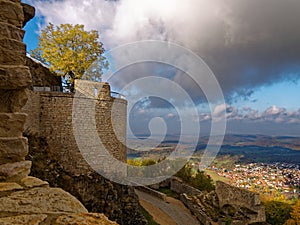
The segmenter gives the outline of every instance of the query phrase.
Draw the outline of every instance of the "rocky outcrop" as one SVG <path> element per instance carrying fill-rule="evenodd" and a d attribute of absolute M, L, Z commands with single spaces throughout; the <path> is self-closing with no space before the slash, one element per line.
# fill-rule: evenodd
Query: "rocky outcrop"
<path fill-rule="evenodd" d="M 231 210 L 245 216 L 246 220 L 249 224 L 266 221 L 265 209 L 260 200 L 259 194 L 251 192 L 247 190 L 231 186 L 223 182 L 217 182 L 215 191 L 217 196 L 218 196 L 219 206 L 220 209 L 225 212 L 228 211 L 228 207 L 233 209 Z"/>
<path fill-rule="evenodd" d="M 25 4 L 21 4 L 20 0 L 0 0 L 0 93 L 1 97 L 0 104 L 0 224 L 4 225 L 9 224 L 23 225 L 54 224 L 117 224 L 110 221 L 102 214 L 89 214 L 86 208 L 74 197 L 70 194 L 59 188 L 50 188 L 48 183 L 37 178 L 28 176 L 32 165 L 31 161 L 26 161 L 25 158 L 28 152 L 28 146 L 27 139 L 23 137 L 24 126 L 26 118 L 26 114 L 20 112 L 27 100 L 27 89 L 31 84 L 31 75 L 27 66 L 25 66 L 26 54 L 26 46 L 22 42 L 24 34 L 22 28 L 26 22 L 30 20 L 34 15 L 34 8 Z"/>
<path fill-rule="evenodd" d="M 213 224 L 216 222 L 221 225 L 230 224 L 235 225 L 266 224 L 265 210 L 261 203 L 259 199 L 259 195 L 251 192 L 247 190 L 242 189 L 231 186 L 223 182 L 218 181 L 216 185 L 216 190 L 209 193 L 203 193 L 196 195 L 182 194 L 180 198 L 183 203 L 189 208 L 202 224 L 208 225 Z"/>
<path fill-rule="evenodd" d="M 140 212 L 140 208 L 137 195 L 135 193 L 133 187 L 129 187 L 111 182 L 92 170 L 79 174 L 75 174 L 70 170 L 65 168 L 63 164 L 60 163 L 58 154 L 54 153 L 48 145 L 46 139 L 41 137 L 29 136 L 29 143 L 30 149 L 27 159 L 32 161 L 33 165 L 32 166 L 31 175 L 33 175 L 49 182 L 53 186 L 62 188 L 73 195 L 91 212 L 99 212 L 103 213 L 111 220 L 116 221 L 120 224 L 127 225 L 132 224 L 134 225 L 147 224 Z"/>

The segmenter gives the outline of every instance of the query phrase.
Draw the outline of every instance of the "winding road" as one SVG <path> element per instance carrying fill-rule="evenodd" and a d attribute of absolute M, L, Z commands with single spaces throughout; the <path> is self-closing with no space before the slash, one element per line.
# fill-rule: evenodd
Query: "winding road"
<path fill-rule="evenodd" d="M 180 201 L 173 198 L 167 197 L 167 202 L 164 201 L 158 198 L 138 190 L 135 190 L 140 200 L 141 205 L 148 211 L 150 215 L 152 215 L 155 220 L 162 225 L 197 225 L 201 225 L 196 218 L 192 216 L 190 212 Z"/>

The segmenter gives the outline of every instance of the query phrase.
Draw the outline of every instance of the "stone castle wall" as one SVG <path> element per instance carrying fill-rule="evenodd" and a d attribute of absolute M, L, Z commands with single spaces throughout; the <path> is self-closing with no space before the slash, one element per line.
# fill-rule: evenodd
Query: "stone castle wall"
<path fill-rule="evenodd" d="M 126 158 L 126 123 L 127 103 L 125 99 L 111 98 L 110 88 L 107 83 L 91 83 L 87 81 L 83 81 L 75 85 L 77 88 L 76 94 L 53 92 L 30 92 L 28 102 L 24 109 L 28 116 L 25 126 L 25 132 L 29 139 L 29 158 L 33 163 L 31 174 L 48 181 L 50 185 L 62 188 L 72 194 L 81 201 L 86 208 L 92 212 L 103 212 L 109 219 L 117 221 L 120 224 L 130 224 L 141 225 L 146 223 L 140 212 L 138 198 L 132 187 L 117 184 L 110 181 L 93 170 L 86 161 L 78 146 L 82 145 L 87 147 L 88 158 L 94 160 L 96 164 L 102 167 L 104 163 L 100 153 L 103 147 L 118 160 L 125 162 Z M 104 146 L 100 145 L 94 136 L 100 138 Z M 107 170 L 114 170 L 110 164 L 105 164 L 108 165 Z M 75 139 L 74 134 L 79 134 L 79 138 Z M 79 120 L 76 125 L 73 124 L 75 119 Z"/>
<path fill-rule="evenodd" d="M 74 129 L 80 129 L 75 131 L 81 136 L 89 136 L 88 140 L 81 144 L 88 146 L 91 145 L 91 151 L 94 147 L 96 152 L 99 152 L 99 149 L 104 147 L 117 159 L 124 162 L 126 161 L 126 116 L 127 104 L 126 100 L 113 98 L 110 95 L 110 86 L 106 83 L 100 83 L 98 98 L 94 98 L 94 87 L 91 93 L 75 94 L 71 93 L 49 92 L 35 92 L 31 91 L 29 95 L 29 100 L 27 104 L 24 108 L 24 112 L 28 113 L 28 117 L 25 126 L 25 130 L 28 135 L 34 135 L 45 138 L 51 153 L 55 154 L 66 170 L 76 174 L 84 174 L 91 170 L 82 156 L 86 152 L 81 152 L 78 148 L 78 144 L 74 136 Z M 103 146 L 99 145 L 92 137 L 93 128 L 97 128 L 97 135 L 99 136 Z M 72 112 L 75 118 L 81 118 L 79 127 L 73 126 Z M 92 128 L 90 115 L 94 110 L 96 126 Z M 93 156 L 100 158 L 97 160 L 101 163 L 101 156 L 97 155 Z M 85 92 L 88 90 L 87 87 L 83 87 Z"/>

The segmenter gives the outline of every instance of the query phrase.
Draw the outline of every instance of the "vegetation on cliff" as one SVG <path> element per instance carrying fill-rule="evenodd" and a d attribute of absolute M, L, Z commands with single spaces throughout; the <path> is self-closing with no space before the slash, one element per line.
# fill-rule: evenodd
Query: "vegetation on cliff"
<path fill-rule="evenodd" d="M 300 223 L 300 203 L 299 199 L 288 200 L 287 201 L 283 195 L 279 195 L 275 193 L 273 193 L 269 195 L 261 195 L 261 199 L 265 207 L 266 213 L 266 220 L 269 224 L 274 225 L 299 225 Z"/>
<path fill-rule="evenodd" d="M 205 174 L 205 172 L 204 171 L 194 170 L 193 169 L 191 165 L 187 164 L 188 165 L 184 166 L 181 170 L 176 173 L 176 176 L 179 177 L 185 182 L 193 187 L 198 189 L 202 191 L 211 191 L 215 189 L 215 187 L 213 183 L 213 181 L 209 175 Z"/>

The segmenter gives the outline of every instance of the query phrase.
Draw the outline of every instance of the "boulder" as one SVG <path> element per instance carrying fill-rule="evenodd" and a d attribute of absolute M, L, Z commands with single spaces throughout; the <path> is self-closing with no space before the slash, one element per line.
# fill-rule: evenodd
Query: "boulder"
<path fill-rule="evenodd" d="M 16 191 L 9 195 L 0 198 L 0 213 L 13 214 L 42 214 L 75 213 L 87 213 L 87 211 L 83 205 L 74 197 L 68 193 L 59 188 L 43 188 L 35 188 L 27 190 Z"/>

